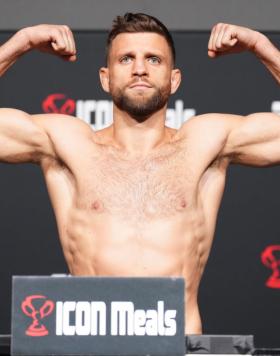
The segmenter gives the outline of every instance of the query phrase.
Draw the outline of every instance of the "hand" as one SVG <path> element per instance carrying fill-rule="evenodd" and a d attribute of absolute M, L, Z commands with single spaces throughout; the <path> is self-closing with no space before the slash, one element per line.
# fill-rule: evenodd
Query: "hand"
<path fill-rule="evenodd" d="M 221 23 L 217 23 L 212 29 L 208 45 L 208 56 L 212 58 L 227 54 L 238 53 L 247 50 L 253 51 L 259 38 L 262 35 L 256 31 L 244 27 Z"/>
<path fill-rule="evenodd" d="M 21 30 L 21 34 L 23 34 L 27 40 L 29 49 L 37 49 L 40 51 L 45 52 L 59 56 L 64 59 L 68 61 L 76 61 L 76 50 L 74 37 L 72 32 L 68 26 L 62 25 L 38 25 L 36 26 L 28 27 Z"/>

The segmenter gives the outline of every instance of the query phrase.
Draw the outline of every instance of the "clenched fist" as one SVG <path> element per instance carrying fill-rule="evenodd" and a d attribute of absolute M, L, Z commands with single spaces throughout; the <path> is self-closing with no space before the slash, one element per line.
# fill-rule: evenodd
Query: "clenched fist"
<path fill-rule="evenodd" d="M 247 50 L 254 51 L 256 44 L 258 40 L 262 34 L 258 32 L 245 27 L 238 26 L 229 24 L 218 23 L 212 29 L 208 45 L 208 53 L 209 57 L 214 58 L 225 54 L 238 53 Z"/>
<path fill-rule="evenodd" d="M 20 31 L 22 36 L 26 39 L 27 43 L 29 49 L 37 49 L 41 51 L 53 54 L 59 56 L 68 61 L 76 61 L 76 50 L 74 37 L 72 32 L 68 26 L 62 25 L 51 25 L 43 24 L 39 25 L 25 28 Z"/>

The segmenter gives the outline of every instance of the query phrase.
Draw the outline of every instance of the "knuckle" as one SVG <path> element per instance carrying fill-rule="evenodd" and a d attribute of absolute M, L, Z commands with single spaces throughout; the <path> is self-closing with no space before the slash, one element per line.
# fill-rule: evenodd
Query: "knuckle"
<path fill-rule="evenodd" d="M 234 31 L 236 27 L 232 25 L 228 25 L 227 29 L 229 32 L 233 32 Z"/>
<path fill-rule="evenodd" d="M 212 28 L 211 33 L 213 34 L 215 32 L 217 24 L 215 24 Z"/>
<path fill-rule="evenodd" d="M 62 36 L 64 32 L 65 32 L 63 27 L 60 26 L 58 29 L 59 34 Z"/>
<path fill-rule="evenodd" d="M 67 31 L 68 32 L 70 32 L 71 31 L 68 25 L 63 25 L 63 29 Z"/>

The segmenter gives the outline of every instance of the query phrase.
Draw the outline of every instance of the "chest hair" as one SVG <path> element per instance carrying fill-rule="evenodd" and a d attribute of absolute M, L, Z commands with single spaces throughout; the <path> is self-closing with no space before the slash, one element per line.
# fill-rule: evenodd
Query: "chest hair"
<path fill-rule="evenodd" d="M 142 158 L 131 158 L 113 151 L 101 153 L 96 166 L 94 169 L 95 183 L 88 183 L 90 201 L 88 202 L 93 210 L 97 212 L 105 212 L 131 219 L 139 221 L 156 218 L 162 218 L 176 214 L 183 211 L 188 207 L 189 201 L 188 193 L 191 182 L 191 171 L 186 172 L 186 154 L 174 147 L 162 150 L 148 157 Z"/>

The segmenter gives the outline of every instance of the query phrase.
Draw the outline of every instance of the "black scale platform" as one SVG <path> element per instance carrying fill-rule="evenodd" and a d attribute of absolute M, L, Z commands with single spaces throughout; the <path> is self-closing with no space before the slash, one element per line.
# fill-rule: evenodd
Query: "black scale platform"
<path fill-rule="evenodd" d="M 253 355 L 262 355 L 267 356 L 272 355 L 276 355 L 280 356 L 280 349 L 271 349 L 267 348 L 255 349 L 254 346 L 254 340 L 252 335 L 245 335 L 247 336 L 239 335 L 190 335 L 186 337 L 186 354 L 201 354 L 224 355 L 231 354 L 242 355 L 246 354 Z M 10 351 L 11 335 L 0 335 L 0 356 L 5 355 L 10 356 Z"/>

